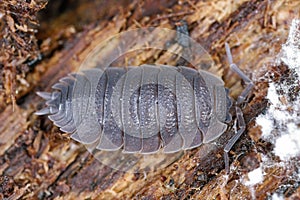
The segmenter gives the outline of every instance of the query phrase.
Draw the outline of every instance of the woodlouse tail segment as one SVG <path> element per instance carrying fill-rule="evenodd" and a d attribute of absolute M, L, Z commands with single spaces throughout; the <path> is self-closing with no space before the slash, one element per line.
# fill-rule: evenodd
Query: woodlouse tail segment
<path fill-rule="evenodd" d="M 71 102 L 72 120 L 69 124 L 74 127 L 74 132 L 70 137 L 75 140 L 83 144 L 92 144 L 100 139 L 102 130 L 97 120 L 97 115 L 95 111 L 96 110 L 95 99 L 96 88 L 98 84 L 99 79 L 103 74 L 102 70 L 95 68 L 97 69 L 90 69 L 84 70 L 80 73 L 72 74 L 68 77 L 62 79 L 64 82 L 68 82 L 71 87 L 70 94 L 67 98 L 67 102 Z M 74 84 L 67 78 L 70 78 L 75 80 Z M 60 130 L 64 131 L 63 129 Z"/>
<path fill-rule="evenodd" d="M 44 108 L 40 110 L 35 113 L 37 115 L 49 115 L 48 118 L 52 121 L 53 121 L 56 126 L 60 127 L 61 130 L 65 132 L 74 132 L 75 128 L 75 125 L 73 120 L 72 111 L 72 107 L 71 102 L 72 92 L 75 80 L 72 76 L 68 76 L 63 78 L 57 83 L 51 87 L 57 91 L 51 92 L 53 93 L 43 92 L 37 92 L 37 95 L 41 97 L 47 101 L 45 103 L 47 107 Z"/>
<path fill-rule="evenodd" d="M 51 113 L 50 110 L 50 109 L 51 108 L 47 107 L 45 108 L 44 108 L 40 110 L 35 112 L 34 114 L 37 115 L 46 115 Z"/>
<path fill-rule="evenodd" d="M 34 113 L 37 115 L 41 115 L 56 114 L 54 113 L 58 112 L 58 107 L 51 106 L 47 106 L 49 107 L 46 107 Z M 36 92 L 37 95 L 41 97 L 45 100 L 46 100 L 46 103 L 50 104 L 50 102 L 55 101 L 57 97 L 57 95 L 53 95 L 53 93 L 43 92 Z"/>
<path fill-rule="evenodd" d="M 36 92 L 36 94 L 46 100 L 48 100 L 52 99 L 52 93 L 44 92 Z"/>

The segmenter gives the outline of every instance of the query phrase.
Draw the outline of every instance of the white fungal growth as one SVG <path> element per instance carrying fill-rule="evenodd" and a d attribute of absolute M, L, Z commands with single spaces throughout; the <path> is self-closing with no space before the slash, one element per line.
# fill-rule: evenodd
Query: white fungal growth
<path fill-rule="evenodd" d="M 280 158 L 281 161 L 274 160 L 269 154 L 260 154 L 261 160 L 262 161 L 259 167 L 242 176 L 239 182 L 248 187 L 252 199 L 256 199 L 256 189 L 264 180 L 267 169 L 275 166 L 286 169 L 290 173 L 286 180 L 291 180 L 296 183 L 300 181 L 300 168 L 298 159 L 300 155 L 300 96 L 299 92 L 300 84 L 300 20 L 293 20 L 290 29 L 289 35 L 286 43 L 282 45 L 282 48 L 278 56 L 277 65 L 283 64 L 289 68 L 289 74 L 281 74 L 280 81 L 274 82 L 270 79 L 268 91 L 266 98 L 269 100 L 269 106 L 265 112 L 256 118 L 256 124 L 261 127 L 262 139 L 273 144 L 273 153 Z M 277 200 L 282 200 L 286 197 L 282 190 L 277 190 L 272 194 L 268 194 L 268 199 Z M 290 187 L 290 185 L 286 185 L 285 186 Z"/>
<path fill-rule="evenodd" d="M 275 165 L 289 169 L 289 163 L 291 163 L 300 156 L 300 97 L 299 93 L 300 81 L 300 20 L 293 20 L 290 29 L 289 35 L 286 43 L 282 45 L 282 48 L 278 56 L 278 64 L 282 63 L 290 69 L 290 74 L 282 74 L 280 82 L 270 82 L 269 85 L 267 97 L 266 97 L 269 101 L 270 105 L 264 114 L 259 115 L 256 119 L 256 123 L 261 127 L 262 135 L 262 139 L 271 143 L 274 144 L 273 153 L 280 158 L 281 162 L 279 163 L 273 160 L 267 155 L 262 155 L 262 162 L 260 167 L 248 173 L 248 179 L 250 180 L 243 183 L 248 186 L 251 192 L 253 190 L 254 184 L 256 184 L 263 181 L 264 170 Z M 273 200 L 279 200 L 284 199 L 284 195 L 280 193 L 276 192 L 269 197 Z M 300 174 L 296 170 L 289 178 L 297 182 L 300 180 Z M 251 196 L 255 198 L 254 191 Z"/>
<path fill-rule="evenodd" d="M 296 70 L 296 72 L 299 76 L 300 74 L 300 28 L 300 21 L 299 19 L 297 20 L 293 20 L 291 26 L 289 34 L 287 41 L 283 46 L 282 44 L 282 55 L 281 60 L 292 69 Z"/>
<path fill-rule="evenodd" d="M 276 141 L 274 151 L 276 155 L 279 155 L 282 160 L 286 160 L 287 161 L 292 157 L 299 155 L 300 147 L 300 129 L 294 123 L 290 123 L 288 124 L 287 125 L 287 133 L 283 135 L 280 136 Z"/>
<path fill-rule="evenodd" d="M 248 186 L 253 186 L 257 184 L 262 182 L 263 180 L 263 172 L 262 167 L 259 167 L 257 168 L 252 171 L 248 173 L 248 179 L 250 180 L 245 181 L 244 184 Z"/>
<path fill-rule="evenodd" d="M 272 195 L 272 200 L 284 200 L 284 197 L 282 195 L 275 193 Z"/>
<path fill-rule="evenodd" d="M 292 158 L 300 155 L 300 114 L 300 97 L 294 94 L 296 98 L 292 100 L 289 100 L 291 93 L 295 87 L 299 87 L 300 79 L 300 20 L 293 20 L 287 41 L 282 47 L 279 59 L 293 71 L 295 76 L 293 80 L 284 80 L 280 83 L 271 82 L 269 86 L 267 98 L 270 102 L 270 106 L 265 114 L 259 115 L 256 120 L 256 123 L 261 126 L 262 138 L 269 141 L 275 145 L 274 151 L 275 155 L 279 156 L 281 160 L 286 161 Z M 279 95 L 279 89 L 281 92 Z"/>
<path fill-rule="evenodd" d="M 256 199 L 255 192 L 255 185 L 259 184 L 260 183 L 264 180 L 264 174 L 262 166 L 261 166 L 257 168 L 248 173 L 247 176 L 242 178 L 242 180 L 243 184 L 249 188 L 249 191 L 251 195 L 252 199 Z"/>

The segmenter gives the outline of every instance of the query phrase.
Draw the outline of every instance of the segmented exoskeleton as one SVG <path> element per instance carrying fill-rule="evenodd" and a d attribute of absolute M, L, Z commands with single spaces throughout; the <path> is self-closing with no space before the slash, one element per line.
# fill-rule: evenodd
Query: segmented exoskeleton
<path fill-rule="evenodd" d="M 73 133 L 70 137 L 84 144 L 96 143 L 96 149 L 110 151 L 121 149 L 127 153 L 136 153 L 147 154 L 154 153 L 162 148 L 164 153 L 171 153 L 194 148 L 214 140 L 224 133 L 231 118 L 229 111 L 232 103 L 228 95 L 228 91 L 224 86 L 224 82 L 213 74 L 200 70 L 193 69 L 183 66 L 176 67 L 164 65 L 143 65 L 139 67 L 129 67 L 123 68 L 111 67 L 103 71 L 99 69 L 91 69 L 75 74 L 70 74 L 51 87 L 56 90 L 52 93 L 40 92 L 36 93 L 46 100 L 47 107 L 37 112 L 38 115 L 49 115 L 49 119 L 64 132 Z M 225 148 L 225 161 L 228 166 L 227 153 L 245 129 L 245 126 L 241 110 L 238 106 L 247 96 L 253 85 L 250 79 L 233 63 L 228 44 L 226 49 L 231 68 L 241 76 L 248 85 L 236 102 L 237 118 L 239 126 L 238 132 L 228 143 Z"/>

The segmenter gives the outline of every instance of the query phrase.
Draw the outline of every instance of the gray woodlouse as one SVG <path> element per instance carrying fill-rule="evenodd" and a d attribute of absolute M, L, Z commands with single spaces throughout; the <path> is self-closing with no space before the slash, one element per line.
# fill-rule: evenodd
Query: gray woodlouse
<path fill-rule="evenodd" d="M 70 74 L 51 87 L 56 90 L 52 93 L 42 92 L 36 93 L 46 100 L 47 107 L 35 113 L 39 115 L 49 115 L 49 119 L 64 132 L 72 133 L 71 138 L 85 144 L 96 143 L 97 149 L 111 151 L 123 148 L 123 152 L 147 154 L 155 153 L 162 148 L 165 153 L 170 153 L 195 148 L 204 143 L 208 143 L 214 140 L 224 133 L 227 127 L 226 123 L 231 121 L 231 116 L 229 112 L 232 103 L 222 80 L 211 73 L 186 67 L 174 67 L 163 65 L 156 66 L 152 65 L 143 65 L 139 67 L 118 68 L 114 67 L 106 69 L 103 73 L 96 69 L 87 70 L 77 74 Z M 224 155 L 226 168 L 228 171 L 228 152 L 244 131 L 246 127 L 241 109 L 238 107 L 246 98 L 253 86 L 252 82 L 233 62 L 231 53 L 228 44 L 225 43 L 226 51 L 231 69 L 237 73 L 248 85 L 237 99 L 236 106 L 238 130 L 224 148 Z"/>

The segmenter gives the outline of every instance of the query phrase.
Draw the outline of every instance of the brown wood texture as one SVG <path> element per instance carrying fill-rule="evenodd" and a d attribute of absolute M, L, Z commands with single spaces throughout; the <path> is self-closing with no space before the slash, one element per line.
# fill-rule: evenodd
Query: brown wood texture
<path fill-rule="evenodd" d="M 29 86 L 25 79 L 26 75 L 30 70 L 30 65 L 34 60 L 38 60 L 40 53 L 35 34 L 38 26 L 37 13 L 42 9 L 43 9 L 47 2 L 40 0 L 34 0 L 25 2 L 18 0 L 4 0 L 0 2 L 0 47 L 1 45 L 0 54 L 0 110 L 2 111 L 7 105 L 12 103 L 15 104 L 16 97 L 25 85 Z"/>
<path fill-rule="evenodd" d="M 280 191 L 281 186 L 290 183 L 288 178 L 294 171 L 293 166 L 287 169 L 279 165 L 270 166 L 264 177 L 264 181 L 252 188 L 244 185 L 239 180 L 260 164 L 261 158 L 257 152 L 268 154 L 272 148 L 260 139 L 260 131 L 252 119 L 266 109 L 267 103 L 264 99 L 268 84 L 262 79 L 269 70 L 278 71 L 274 63 L 281 46 L 286 40 L 292 19 L 299 18 L 300 2 L 289 0 L 271 0 L 235 1 L 223 0 L 201 1 L 123 1 L 122 4 L 115 1 L 107 5 L 101 1 L 95 3 L 91 1 L 69 1 L 62 5 L 57 1 L 50 2 L 40 19 L 41 25 L 37 38 L 41 41 L 40 48 L 43 58 L 26 77 L 29 87 L 22 86 L 21 95 L 17 95 L 17 106 L 8 105 L 0 114 L 0 198 L 19 199 L 254 199 L 265 199 L 273 193 Z M 51 86 L 61 78 L 69 73 L 77 70 L 81 63 L 92 49 L 110 36 L 131 29 L 152 26 L 176 29 L 175 24 L 183 19 L 187 21 L 192 38 L 204 46 L 213 58 L 216 65 L 206 69 L 218 76 L 222 77 L 234 98 L 243 90 L 241 79 L 229 69 L 223 42 L 228 42 L 231 46 L 234 60 L 256 83 L 249 103 L 243 110 L 247 124 L 247 130 L 230 153 L 231 173 L 226 177 L 222 149 L 230 137 L 234 134 L 233 123 L 229 124 L 228 130 L 213 145 L 205 145 L 186 152 L 170 166 L 147 173 L 130 173 L 114 170 L 100 163 L 80 144 L 69 139 L 68 135 L 61 132 L 45 117 L 37 117 L 33 113 L 43 105 L 43 101 L 35 95 L 35 91 L 50 91 Z M 175 66 L 179 61 L 163 51 L 133 53 L 126 55 L 126 59 L 137 65 L 149 62 L 165 63 Z M 291 199 L 299 198 L 299 189 L 296 182 L 284 195 Z M 109 56 L 114 45 L 104 48 L 102 52 Z M 63 7 L 62 12 L 52 13 L 58 7 Z M 161 39 L 154 38 L 153 43 Z M 160 37 L 166 37 L 163 33 Z"/>

